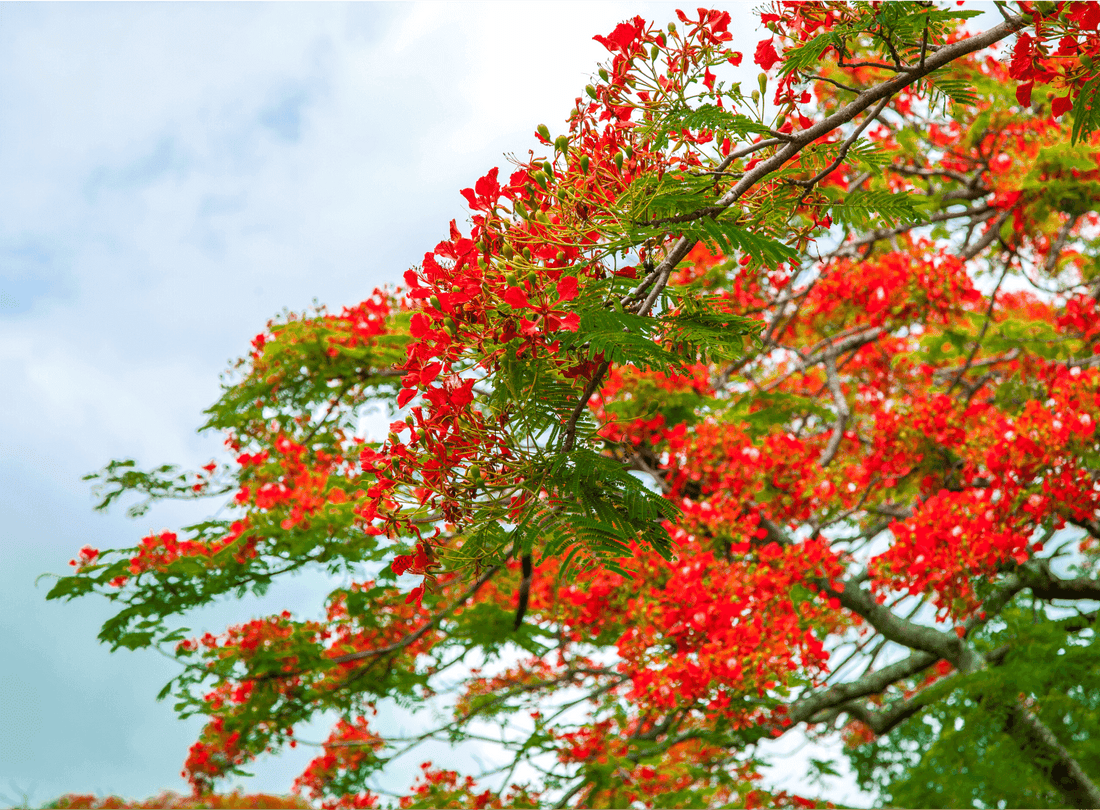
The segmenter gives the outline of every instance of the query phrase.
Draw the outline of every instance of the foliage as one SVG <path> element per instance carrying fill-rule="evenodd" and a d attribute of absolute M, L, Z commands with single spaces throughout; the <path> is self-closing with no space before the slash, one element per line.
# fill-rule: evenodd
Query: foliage
<path fill-rule="evenodd" d="M 162 647 L 184 665 L 166 689 L 180 714 L 210 718 L 184 765 L 197 797 L 265 752 L 298 744 L 293 728 L 330 709 L 342 716 L 295 788 L 326 808 L 377 806 L 379 773 L 425 741 L 477 742 L 490 721 L 509 760 L 474 777 L 427 765 L 398 806 L 820 806 L 823 800 L 764 789 L 759 742 L 803 726 L 814 736 L 844 735 L 862 782 L 899 801 L 941 805 L 996 802 L 995 771 L 1012 768 L 1012 801 L 1100 807 L 1095 768 L 1095 636 L 1100 494 L 1100 322 L 1097 318 L 1100 154 L 1095 108 L 1100 12 L 1084 2 L 998 4 L 1003 19 L 978 34 L 963 28 L 973 11 L 928 3 L 779 3 L 760 14 L 771 35 L 756 47 L 759 87 L 747 93 L 723 74 L 743 58 L 728 48 L 730 15 L 702 9 L 662 28 L 635 17 L 597 39 L 610 53 L 558 135 L 539 125 L 538 147 L 505 178 L 494 168 L 463 193 L 470 211 L 403 281 L 334 316 L 323 310 L 272 320 L 234 371 L 203 427 L 225 432 L 230 457 L 192 473 L 116 460 L 95 476 L 102 505 L 138 494 L 138 513 L 162 497 L 216 497 L 224 506 L 210 521 L 148 534 L 134 548 L 83 550 L 48 598 L 103 594 L 120 606 L 99 637 L 114 648 Z M 318 620 L 279 613 L 196 638 L 174 617 L 226 595 L 242 595 L 309 566 L 339 581 Z M 384 733 L 375 713 L 416 707 L 449 696 L 451 716 L 413 737 Z M 387 438 L 369 441 L 357 432 L 362 414 L 380 401 L 392 415 Z M 938 792 L 927 786 L 963 763 L 967 773 Z M 1016 36 L 1006 65 L 988 51 Z"/>
<path fill-rule="evenodd" d="M 167 791 L 149 799 L 141 801 L 128 801 L 115 796 L 100 798 L 91 795 L 77 794 L 67 794 L 44 806 L 61 810 L 112 810 L 116 808 L 156 808 L 160 810 L 184 810 L 188 808 L 224 808 L 228 810 L 244 810 L 248 808 L 308 808 L 309 804 L 300 797 L 284 797 L 267 794 L 244 794 L 238 791 L 227 794 L 210 794 L 200 797 L 187 797 Z"/>
<path fill-rule="evenodd" d="M 1080 636 L 1087 623 L 1076 617 L 1053 619 L 1047 607 L 1033 600 L 1019 598 L 1001 613 L 1002 625 L 973 639 L 996 664 L 996 670 L 973 677 L 886 736 L 852 749 L 850 755 L 863 788 L 875 790 L 886 805 L 908 807 L 1070 807 L 1039 766 L 1013 741 L 1011 721 L 1003 707 L 1014 695 L 1027 694 L 1030 707 L 1082 763 L 1100 762 L 1100 684 L 1089 640 Z"/>

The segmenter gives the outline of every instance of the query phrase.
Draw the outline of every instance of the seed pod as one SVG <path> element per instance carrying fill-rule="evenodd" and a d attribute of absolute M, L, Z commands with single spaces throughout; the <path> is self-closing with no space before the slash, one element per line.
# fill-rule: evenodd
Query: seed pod
<path fill-rule="evenodd" d="M 550 133 L 548 127 L 544 124 L 540 124 L 537 128 L 538 134 L 545 140 L 550 141 Z"/>

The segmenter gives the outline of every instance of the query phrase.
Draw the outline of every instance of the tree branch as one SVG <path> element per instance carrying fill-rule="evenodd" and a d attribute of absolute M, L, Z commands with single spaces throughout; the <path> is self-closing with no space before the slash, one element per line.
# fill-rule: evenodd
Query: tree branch
<path fill-rule="evenodd" d="M 837 409 L 837 414 L 831 437 L 827 446 L 822 453 L 819 459 L 820 466 L 827 467 L 835 456 L 843 436 L 850 414 L 850 410 L 841 386 L 836 367 L 835 356 L 829 355 L 825 360 L 828 385 Z"/>
<path fill-rule="evenodd" d="M 1017 701 L 1010 708 L 1005 723 L 1005 729 L 1024 753 L 1031 756 L 1033 764 L 1043 772 L 1072 808 L 1100 808 L 1100 790 L 1048 727 L 1028 709 Z"/>

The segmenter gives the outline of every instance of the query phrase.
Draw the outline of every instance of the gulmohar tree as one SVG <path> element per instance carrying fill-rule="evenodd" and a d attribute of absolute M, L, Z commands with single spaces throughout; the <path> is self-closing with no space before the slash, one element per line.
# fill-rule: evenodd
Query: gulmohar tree
<path fill-rule="evenodd" d="M 968 31 L 973 11 L 955 4 L 779 2 L 760 15 L 769 35 L 755 50 L 759 88 L 730 83 L 729 14 L 699 9 L 661 28 L 635 17 L 598 40 L 610 53 L 559 133 L 539 125 L 536 148 L 506 176 L 494 169 L 463 192 L 471 213 L 392 288 L 333 315 L 324 309 L 271 321 L 228 380 L 203 429 L 224 431 L 231 458 L 190 472 L 117 460 L 95 475 L 103 507 L 136 493 L 135 515 L 160 498 L 212 498 L 228 506 L 211 519 L 108 552 L 85 547 L 49 598 L 101 593 L 120 607 L 100 635 L 111 646 L 173 650 L 183 670 L 166 688 L 181 714 L 209 717 L 183 771 L 200 797 L 262 753 L 295 744 L 294 727 L 329 709 L 342 716 L 295 788 L 326 807 L 374 807 L 373 776 L 424 740 L 477 741 L 491 722 L 510 757 L 503 766 L 469 777 L 427 765 L 399 806 L 816 806 L 819 801 L 763 788 L 755 744 L 799 727 L 819 739 L 843 734 L 860 778 L 897 802 L 1100 807 L 1096 619 L 1100 489 L 1100 257 L 1099 4 L 1056 2 L 1000 3 L 990 28 Z M 195 639 L 176 617 L 226 595 L 260 592 L 303 568 L 327 570 L 337 583 L 318 618 L 274 614 Z M 451 690 L 453 714 L 413 738 L 388 736 L 373 717 L 386 701 L 405 707 Z M 388 437 L 369 441 L 356 432 L 364 411 L 380 401 L 393 413 Z"/>

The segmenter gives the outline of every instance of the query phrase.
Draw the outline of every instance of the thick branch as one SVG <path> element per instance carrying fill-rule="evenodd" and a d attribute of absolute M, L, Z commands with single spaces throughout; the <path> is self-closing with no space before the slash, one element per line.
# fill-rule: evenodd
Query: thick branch
<path fill-rule="evenodd" d="M 953 633 L 945 633 L 923 625 L 903 619 L 877 602 L 872 594 L 860 587 L 860 577 L 846 579 L 842 592 L 830 588 L 829 592 L 839 600 L 842 606 L 858 614 L 871 624 L 883 637 L 909 648 L 929 653 L 937 659 L 943 658 L 957 664 L 962 653 L 960 639 Z"/>
<path fill-rule="evenodd" d="M 1048 564 L 1044 564 L 1036 570 L 1029 572 L 1024 581 L 1024 587 L 1030 588 L 1033 594 L 1041 600 L 1061 599 L 1066 600 L 1100 600 L 1100 580 L 1087 577 L 1080 577 L 1069 579 L 1065 579 L 1058 577 L 1051 572 Z"/>
<path fill-rule="evenodd" d="M 795 723 L 809 721 L 818 713 L 845 705 L 858 698 L 881 693 L 892 684 L 919 673 L 936 662 L 939 657 L 925 652 L 915 652 L 904 660 L 865 674 L 853 681 L 832 686 L 822 691 L 813 693 L 793 704 L 789 713 L 790 719 Z"/>
<path fill-rule="evenodd" d="M 985 48 L 1013 34 L 1027 24 L 1024 17 L 1016 16 L 984 32 L 940 48 L 920 66 L 911 69 L 893 78 L 865 90 L 845 106 L 816 124 L 796 134 L 773 156 L 763 161 L 746 174 L 738 183 L 717 201 L 716 206 L 722 209 L 728 208 L 761 180 L 791 160 L 808 145 L 852 120 L 873 105 L 923 78 L 938 69 L 962 57 Z M 669 251 L 661 266 L 671 272 L 695 245 L 693 240 L 682 236 Z"/>
<path fill-rule="evenodd" d="M 1084 771 L 1079 764 L 1044 723 L 1024 706 L 1017 702 L 1010 708 L 1005 724 L 1005 729 L 1014 739 L 1024 753 L 1030 755 L 1034 764 L 1041 770 L 1065 798 L 1070 807 L 1085 808 L 1100 808 L 1100 789 Z"/>

